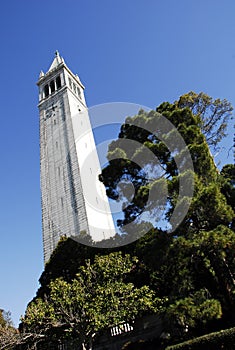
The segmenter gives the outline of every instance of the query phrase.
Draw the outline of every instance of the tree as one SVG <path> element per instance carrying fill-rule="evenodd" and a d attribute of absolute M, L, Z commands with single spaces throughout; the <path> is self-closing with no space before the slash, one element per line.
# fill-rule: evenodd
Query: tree
<path fill-rule="evenodd" d="M 235 268 L 234 263 L 234 204 L 233 197 L 234 187 L 233 166 L 228 165 L 220 173 L 215 164 L 208 144 L 215 145 L 219 142 L 225 129 L 220 124 L 221 120 L 226 119 L 231 111 L 231 106 L 225 101 L 215 101 L 203 94 L 190 93 L 181 97 L 179 101 L 172 104 L 167 102 L 162 103 L 155 111 L 146 112 L 142 110 L 135 116 L 127 118 L 120 131 L 118 139 L 110 144 L 108 155 L 109 164 L 102 172 L 100 179 L 105 185 L 109 196 L 114 199 L 121 198 L 125 204 L 123 211 L 125 219 L 120 219 L 118 223 L 124 232 L 129 223 L 134 222 L 138 228 L 138 218 L 145 212 L 145 220 L 156 226 L 143 236 L 134 246 L 133 253 L 139 258 L 145 272 L 145 281 L 149 277 L 149 284 L 158 297 L 169 301 L 165 305 L 165 318 L 168 329 L 178 328 L 181 337 L 205 332 L 219 324 L 230 325 L 235 323 L 233 315 L 235 310 L 233 272 Z M 172 231 L 163 227 L 162 222 L 169 223 L 179 201 L 188 201 L 187 195 L 179 199 L 180 182 L 184 176 L 186 184 L 195 188 L 188 210 L 180 224 Z M 176 139 L 177 131 L 182 136 L 192 159 L 193 169 L 183 171 L 181 166 L 186 163 L 185 148 L 179 149 Z M 136 192 L 131 198 L 125 197 L 125 190 L 118 194 L 120 182 L 126 183 L 131 180 Z M 164 133 L 164 126 L 158 113 L 175 126 Z M 148 149 L 158 161 L 154 164 L 153 158 L 145 156 L 144 149 Z M 164 206 L 163 215 L 159 218 L 157 209 Z M 154 187 L 155 193 L 149 201 L 150 194 Z M 164 203 L 159 201 L 158 197 L 166 199 Z"/>
<path fill-rule="evenodd" d="M 202 122 L 200 114 L 193 114 L 192 110 L 187 107 L 180 108 L 176 103 L 172 104 L 166 102 L 157 107 L 157 112 L 152 111 L 148 113 L 140 110 L 137 116 L 128 117 L 122 126 L 118 139 L 110 144 L 108 154 L 109 164 L 102 172 L 100 179 L 104 184 L 110 198 L 123 200 L 126 204 L 123 210 L 124 218 L 118 221 L 118 225 L 125 230 L 126 226 L 141 217 L 141 213 L 146 212 L 145 216 L 155 224 L 164 220 L 169 223 L 176 208 L 182 206 L 191 200 L 186 195 L 179 200 L 179 192 L 180 184 L 183 180 L 188 188 L 194 188 L 194 197 L 188 214 L 179 229 L 180 234 L 193 230 L 213 228 L 218 224 L 230 224 L 234 213 L 221 190 L 221 185 L 218 180 L 219 175 L 205 138 L 200 129 Z M 124 187 L 129 180 L 135 188 L 135 195 L 130 199 L 125 196 L 125 189 L 121 194 L 117 192 L 121 181 Z M 177 138 L 177 132 L 183 137 L 186 147 L 179 150 L 178 143 L 173 141 Z M 164 131 L 164 121 L 161 116 L 174 125 L 171 130 Z M 185 156 L 187 149 L 190 153 L 193 166 L 186 167 L 185 163 L 189 160 Z M 210 217 L 207 213 L 207 204 L 211 203 Z M 152 158 L 146 156 L 147 150 L 152 154 Z M 129 143 L 127 148 L 126 139 Z M 167 147 L 170 143 L 171 149 Z"/>
<path fill-rule="evenodd" d="M 222 188 L 222 192 L 225 196 L 229 205 L 235 210 L 235 165 L 233 164 L 226 164 L 222 169 L 220 175 L 221 173 Z"/>
<path fill-rule="evenodd" d="M 3 316 L 3 310 L 0 310 L 0 325 L 1 327 L 5 326 L 6 322 Z"/>
<path fill-rule="evenodd" d="M 125 281 L 125 277 L 133 270 L 137 262 L 136 258 L 132 258 L 128 255 L 124 256 L 119 252 L 103 256 L 96 256 L 92 265 L 89 259 L 85 265 L 80 267 L 76 277 L 70 283 L 61 278 L 56 279 L 50 283 L 50 293 L 43 299 L 39 298 L 29 304 L 27 308 L 25 316 L 22 320 L 25 329 L 31 332 L 43 334 L 50 337 L 59 333 L 70 337 L 79 338 L 83 349 L 92 349 L 92 344 L 95 338 L 101 331 L 124 322 L 131 323 L 144 312 L 156 312 L 158 303 L 160 308 L 160 300 L 155 297 L 154 292 L 150 290 L 148 286 L 143 286 L 137 289 L 133 283 L 129 283 Z"/>
<path fill-rule="evenodd" d="M 176 300 L 175 302 L 170 304 L 166 309 L 165 319 L 167 320 L 168 324 L 168 331 L 170 331 L 171 337 L 173 334 L 175 338 L 179 341 L 182 339 L 189 338 L 195 336 L 194 328 L 201 328 L 208 323 L 208 321 L 221 318 L 222 314 L 222 310 L 220 302 L 218 300 L 207 297 L 208 292 L 205 288 L 197 291 L 189 296 L 181 299 Z"/>
<path fill-rule="evenodd" d="M 165 282 L 161 285 L 162 293 L 168 296 L 169 300 L 169 304 L 166 308 L 166 316 L 170 319 L 171 327 L 178 323 L 177 327 L 183 331 L 186 325 L 202 330 L 206 328 L 206 323 L 211 320 L 219 318 L 224 325 L 224 327 L 233 325 L 235 321 L 234 317 L 235 309 L 235 249 L 235 234 L 233 230 L 221 225 L 209 232 L 202 230 L 189 238 L 182 237 L 178 237 L 173 240 L 166 254 L 165 260 L 159 271 L 160 279 Z M 201 317 L 199 311 L 194 311 L 199 308 L 204 310 L 205 314 Z M 174 313 L 176 322 L 172 322 Z M 207 312 L 205 309 L 205 305 L 207 305 Z"/>
<path fill-rule="evenodd" d="M 13 327 L 13 323 L 12 321 L 10 312 L 5 312 L 4 310 L 0 310 L 0 349 L 3 350 L 10 350 L 16 344 L 19 339 L 19 332 Z"/>
<path fill-rule="evenodd" d="M 230 102 L 225 99 L 221 100 L 220 98 L 213 100 L 213 98 L 202 92 L 198 94 L 192 91 L 189 92 L 183 95 L 174 103 L 180 108 L 189 107 L 193 114 L 200 116 L 201 122 L 201 129 L 206 138 L 206 140 L 209 146 L 215 146 L 226 136 L 226 132 L 227 124 L 229 119 L 232 115 L 233 108 Z"/>
<path fill-rule="evenodd" d="M 9 311 L 1 310 L 0 308 L 0 326 L 5 327 L 11 327 L 13 326 L 13 322 L 11 316 L 11 312 Z"/>

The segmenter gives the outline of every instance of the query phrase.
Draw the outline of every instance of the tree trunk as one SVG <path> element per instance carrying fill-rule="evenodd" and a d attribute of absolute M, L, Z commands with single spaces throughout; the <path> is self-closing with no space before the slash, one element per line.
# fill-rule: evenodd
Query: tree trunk
<path fill-rule="evenodd" d="M 89 340 L 89 345 L 88 350 L 92 350 L 92 339 Z"/>
<path fill-rule="evenodd" d="M 92 350 L 92 340 L 91 338 L 88 342 L 88 343 L 83 342 L 82 345 L 82 350 Z"/>

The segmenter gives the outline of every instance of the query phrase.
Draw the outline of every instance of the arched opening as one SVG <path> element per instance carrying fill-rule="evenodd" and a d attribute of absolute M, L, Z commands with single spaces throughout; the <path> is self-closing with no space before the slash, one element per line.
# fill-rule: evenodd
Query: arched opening
<path fill-rule="evenodd" d="M 57 89 L 61 88 L 61 80 L 60 76 L 57 76 L 56 81 Z"/>
<path fill-rule="evenodd" d="M 45 97 L 49 96 L 49 87 L 47 83 L 44 88 L 44 93 Z"/>
<path fill-rule="evenodd" d="M 52 93 L 55 91 L 55 83 L 53 79 L 50 83 L 51 94 Z"/>

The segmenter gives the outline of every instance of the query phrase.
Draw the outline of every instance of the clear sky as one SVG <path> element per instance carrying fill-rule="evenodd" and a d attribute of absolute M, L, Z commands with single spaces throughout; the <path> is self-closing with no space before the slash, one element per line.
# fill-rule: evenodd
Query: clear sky
<path fill-rule="evenodd" d="M 37 106 L 38 94 L 36 83 L 40 70 L 47 71 L 54 56 L 54 51 L 58 49 L 72 71 L 78 74 L 86 87 L 86 97 L 88 106 L 114 101 L 131 102 L 154 108 L 164 101 L 174 102 L 180 95 L 191 90 L 198 92 L 203 91 L 215 98 L 226 98 L 235 105 L 235 0 L 121 0 L 117 1 L 111 0 L 9 0 L 1 2 L 0 18 L 1 52 L 0 57 L 1 101 L 1 125 L 0 150 L 2 166 L 0 176 L 1 181 L 0 222 L 1 241 L 0 264 L 0 307 L 11 311 L 16 326 L 20 315 L 24 313 L 27 304 L 35 294 L 38 286 L 38 279 L 43 269 L 39 169 L 39 122 Z M 230 136 L 224 144 L 225 150 L 220 156 L 223 163 L 232 162 L 232 156 L 227 160 L 227 149 L 231 146 L 233 133 L 232 124 L 230 124 Z"/>

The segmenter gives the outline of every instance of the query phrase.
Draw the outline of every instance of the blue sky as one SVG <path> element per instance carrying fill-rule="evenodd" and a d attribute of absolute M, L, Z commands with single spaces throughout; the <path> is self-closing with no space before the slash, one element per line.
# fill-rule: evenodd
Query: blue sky
<path fill-rule="evenodd" d="M 1 75 L 1 126 L 0 151 L 2 164 L 0 176 L 1 181 L 0 222 L 1 243 L 0 262 L 1 287 L 0 292 L 0 307 L 11 311 L 15 324 L 36 292 L 38 285 L 38 279 L 43 269 L 39 169 L 39 129 L 37 105 L 38 95 L 36 83 L 40 70 L 48 70 L 54 55 L 54 51 L 58 49 L 72 71 L 78 74 L 86 87 L 86 97 L 88 106 L 93 106 L 100 103 L 122 101 L 135 103 L 154 108 L 163 101 L 174 101 L 181 95 L 191 90 L 198 92 L 203 91 L 215 98 L 226 98 L 235 105 L 235 2 L 231 0 L 200 0 L 196 1 L 184 0 L 99 0 L 47 0 L 8 0 L 1 3 L 0 23 L 1 43 L 0 65 Z M 230 135 L 224 144 L 225 150 L 220 156 L 222 163 L 232 162 L 232 154 L 227 160 L 227 149 L 231 146 L 233 131 L 231 122 L 229 131 Z"/>

